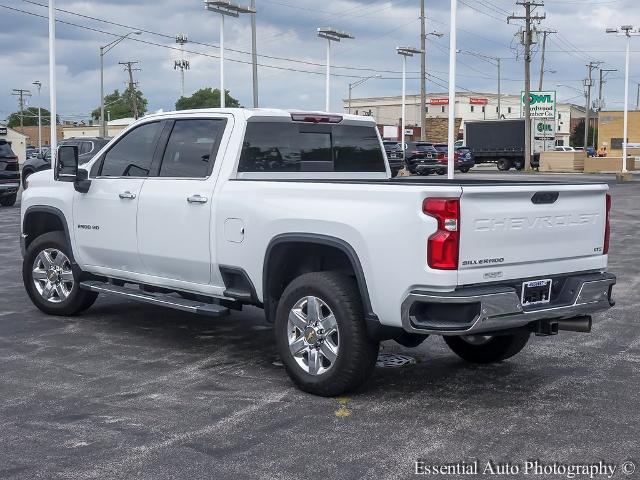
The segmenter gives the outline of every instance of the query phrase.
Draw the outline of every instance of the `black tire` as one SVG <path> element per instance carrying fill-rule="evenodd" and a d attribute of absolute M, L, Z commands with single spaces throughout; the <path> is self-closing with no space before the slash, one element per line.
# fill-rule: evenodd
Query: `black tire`
<path fill-rule="evenodd" d="M 431 174 L 431 171 L 427 169 L 423 169 L 418 171 L 418 175 L 423 176 L 427 176 Z"/>
<path fill-rule="evenodd" d="M 470 168 L 468 167 L 460 167 L 459 171 L 462 173 L 466 173 L 469 172 Z"/>
<path fill-rule="evenodd" d="M 300 389 L 311 394 L 328 397 L 339 395 L 356 389 L 366 382 L 374 370 L 380 343 L 369 338 L 367 334 L 361 298 L 356 283 L 351 277 L 335 272 L 314 272 L 302 275 L 291 282 L 287 287 L 279 300 L 275 322 L 275 330 L 277 349 L 289 376 Z M 311 295 L 321 299 L 331 310 L 336 320 L 339 333 L 339 346 L 336 358 L 328 370 L 321 374 L 314 375 L 306 371 L 298 364 L 290 350 L 289 341 L 288 320 L 290 311 L 303 298 Z"/>
<path fill-rule="evenodd" d="M 496 163 L 498 170 L 503 171 L 508 171 L 511 167 L 511 161 L 507 159 L 503 158 L 501 158 Z"/>
<path fill-rule="evenodd" d="M 485 364 L 497 362 L 511 358 L 522 350 L 528 342 L 530 336 L 530 332 L 523 332 L 510 335 L 503 335 L 493 336 L 484 343 L 480 344 L 472 344 L 460 337 L 456 336 L 444 336 L 445 341 L 451 350 L 464 360 L 473 363 Z"/>
<path fill-rule="evenodd" d="M 56 231 L 44 234 L 35 239 L 26 250 L 23 262 L 23 281 L 26 290 L 33 304 L 46 314 L 68 316 L 75 315 L 89 308 L 96 300 L 98 293 L 78 288 L 81 272 L 76 263 L 70 260 L 70 267 L 73 274 L 73 286 L 65 300 L 54 303 L 43 298 L 36 288 L 33 277 L 33 267 L 37 256 L 46 249 L 56 249 L 63 253 L 69 259 L 73 258 L 63 232 Z"/>
<path fill-rule="evenodd" d="M 31 169 L 27 169 L 22 171 L 22 179 L 21 181 L 23 190 L 27 188 L 27 180 L 30 175 L 34 173 Z"/>
<path fill-rule="evenodd" d="M 438 171 L 437 169 L 437 174 L 442 176 L 443 175 L 444 175 L 448 172 L 444 169 L 439 169 Z"/>
<path fill-rule="evenodd" d="M 9 196 L 5 196 L 0 198 L 0 205 L 4 207 L 9 207 L 14 206 L 17 200 L 17 193 Z"/>

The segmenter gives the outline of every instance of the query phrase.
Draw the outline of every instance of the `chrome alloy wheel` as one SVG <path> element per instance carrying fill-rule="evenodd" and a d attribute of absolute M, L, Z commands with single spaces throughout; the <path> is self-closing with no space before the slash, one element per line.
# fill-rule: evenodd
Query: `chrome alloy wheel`
<path fill-rule="evenodd" d="M 318 297 L 308 296 L 297 301 L 290 311 L 288 318 L 287 329 L 289 348 L 292 355 L 299 366 L 306 372 L 312 375 L 321 375 L 327 372 L 335 364 L 339 350 L 339 330 L 334 314 L 326 303 Z"/>
<path fill-rule="evenodd" d="M 49 248 L 41 251 L 34 260 L 32 272 L 32 278 L 37 291 L 44 300 L 53 303 L 60 303 L 67 299 L 71 292 L 74 286 L 74 278 L 69 258 L 62 252 L 54 248 Z"/>
<path fill-rule="evenodd" d="M 479 346 L 483 345 L 489 342 L 493 337 L 488 335 L 468 335 L 464 336 L 459 337 L 466 342 L 472 345 Z"/>

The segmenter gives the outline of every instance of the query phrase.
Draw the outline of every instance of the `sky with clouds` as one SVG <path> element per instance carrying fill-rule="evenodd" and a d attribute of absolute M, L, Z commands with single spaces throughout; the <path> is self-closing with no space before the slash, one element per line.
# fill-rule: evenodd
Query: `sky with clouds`
<path fill-rule="evenodd" d="M 123 88 L 128 77 L 118 61 L 139 61 L 141 70 L 134 75 L 149 102 L 149 111 L 173 109 L 180 92 L 180 74 L 174 70 L 174 60 L 180 56 L 172 37 L 185 32 L 191 41 L 185 48 L 192 68 L 186 72 L 186 94 L 204 87 L 219 87 L 219 15 L 206 11 L 201 0 L 105 0 L 97 1 L 57 0 L 57 53 L 58 111 L 64 119 L 86 120 L 90 111 L 99 105 L 99 47 L 136 28 L 144 32 L 119 44 L 105 56 L 105 92 Z M 332 110 L 340 110 L 350 83 L 367 76 L 381 75 L 354 89 L 353 96 L 399 95 L 401 87 L 401 59 L 395 52 L 395 46 L 419 46 L 419 0 L 257 0 L 260 106 L 308 109 L 324 109 L 324 69 L 326 42 L 316 37 L 316 28 L 329 26 L 351 33 L 357 38 L 332 46 Z M 604 93 L 608 109 L 622 109 L 625 39 L 604 33 L 606 27 L 627 24 L 640 25 L 640 2 L 636 0 L 546 0 L 544 7 L 537 7 L 536 13 L 547 13 L 539 28 L 557 30 L 547 44 L 545 88 L 558 90 L 558 99 L 583 104 L 582 85 L 589 61 L 603 61 L 603 68 L 620 70 L 609 74 Z M 48 106 L 48 32 L 46 0 L 0 0 L 0 121 L 17 109 L 17 98 L 11 95 L 13 88 L 32 89 L 31 105 L 38 105 L 34 80 L 42 81 L 42 106 Z M 458 49 L 503 58 L 503 92 L 518 93 L 523 89 L 524 67 L 521 48 L 516 37 L 519 26 L 506 23 L 507 14 L 523 12 L 512 0 L 458 0 Z M 245 106 L 252 106 L 250 19 L 247 15 L 225 21 L 226 88 Z M 427 45 L 428 92 L 444 92 L 448 81 L 449 0 L 426 0 L 428 30 L 444 33 L 443 37 L 430 36 Z M 496 91 L 496 67 L 470 54 L 458 55 L 458 90 Z M 640 79 L 640 37 L 632 40 L 630 106 L 635 107 L 637 83 Z M 408 92 L 419 92 L 419 58 L 408 60 Z M 532 85 L 537 86 L 541 54 L 536 50 L 532 65 Z"/>

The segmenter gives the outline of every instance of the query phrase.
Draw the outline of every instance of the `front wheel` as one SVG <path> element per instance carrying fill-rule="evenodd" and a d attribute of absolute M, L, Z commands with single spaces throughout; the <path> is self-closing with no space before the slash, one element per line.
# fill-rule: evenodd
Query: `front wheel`
<path fill-rule="evenodd" d="M 369 338 L 367 334 L 361 298 L 355 281 L 348 276 L 334 272 L 314 272 L 302 275 L 291 282 L 282 295 L 278 305 L 275 323 L 277 349 L 289 376 L 301 390 L 320 396 L 335 396 L 356 389 L 364 383 L 373 372 L 378 353 L 379 343 Z"/>
<path fill-rule="evenodd" d="M 518 353 L 524 348 L 528 341 L 530 336 L 530 332 L 523 332 L 510 335 L 501 335 L 497 336 L 481 335 L 453 336 L 444 336 L 444 339 L 450 349 L 460 357 L 468 362 L 484 364 L 498 362 L 512 357 Z"/>
<path fill-rule="evenodd" d="M 461 173 L 465 173 L 469 172 L 470 168 L 471 167 L 460 167 L 460 169 L 459 169 Z"/>
<path fill-rule="evenodd" d="M 63 233 L 57 231 L 44 234 L 35 239 L 29 246 L 25 254 L 23 262 L 23 281 L 27 292 L 34 305 L 46 314 L 70 316 L 78 313 L 90 307 L 95 301 L 98 294 L 87 290 L 80 289 L 79 283 L 81 270 L 71 260 L 72 256 Z"/>
<path fill-rule="evenodd" d="M 17 193 L 15 194 L 3 197 L 0 198 L 0 205 L 5 207 L 9 207 L 14 206 L 17 200 Z"/>

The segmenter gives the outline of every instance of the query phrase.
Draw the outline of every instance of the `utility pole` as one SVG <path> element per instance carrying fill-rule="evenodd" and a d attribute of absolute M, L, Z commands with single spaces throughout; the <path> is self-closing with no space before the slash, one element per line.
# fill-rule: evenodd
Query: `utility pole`
<path fill-rule="evenodd" d="M 421 0 L 421 12 L 420 16 L 421 24 L 421 41 L 420 48 L 422 51 L 421 58 L 420 96 L 420 112 L 421 140 L 424 141 L 427 139 L 426 124 L 426 28 L 425 5 L 425 0 Z"/>
<path fill-rule="evenodd" d="M 524 63 L 525 61 L 525 90 L 524 97 L 525 129 L 525 150 L 524 167 L 525 171 L 531 171 L 532 144 L 530 99 L 531 101 L 531 76 L 530 72 L 531 60 L 531 46 L 533 42 L 532 25 L 533 21 L 540 21 L 546 18 L 545 14 L 532 16 L 532 10 L 539 6 L 544 6 L 544 3 L 527 0 L 520 0 L 515 3 L 525 8 L 525 16 L 520 16 L 512 15 L 507 18 L 507 24 L 512 20 L 525 20 L 525 29 L 523 33 L 522 43 L 525 48 Z"/>
<path fill-rule="evenodd" d="M 178 34 L 175 38 L 176 43 L 180 45 L 180 49 L 181 53 L 180 56 L 180 60 L 174 61 L 174 70 L 180 69 L 181 74 L 181 96 L 184 97 L 185 95 L 185 70 L 190 70 L 190 62 L 184 59 L 184 45 L 188 42 L 188 38 L 186 34 Z"/>
<path fill-rule="evenodd" d="M 252 42 L 252 64 L 253 86 L 253 107 L 257 109 L 259 105 L 258 88 L 257 50 L 256 29 L 256 7 L 255 0 L 251 0 L 250 6 L 253 11 L 251 14 Z"/>
<path fill-rule="evenodd" d="M 599 88 L 598 95 L 597 110 L 600 111 L 604 108 L 603 89 L 604 85 L 606 82 L 605 78 L 607 73 L 612 72 L 616 72 L 618 69 L 599 69 Z"/>
<path fill-rule="evenodd" d="M 637 88 L 636 108 L 636 110 L 640 110 L 640 83 L 638 83 Z"/>
<path fill-rule="evenodd" d="M 31 97 L 31 93 L 29 90 L 21 89 L 13 89 L 12 95 L 18 97 L 19 106 L 20 112 L 20 123 L 21 133 L 25 134 L 24 133 L 24 117 L 25 97 Z"/>
<path fill-rule="evenodd" d="M 542 48 L 541 55 L 541 63 L 540 70 L 539 85 L 538 90 L 542 92 L 543 86 L 544 68 L 545 60 L 546 40 L 548 35 L 557 33 L 557 30 L 545 30 L 539 33 L 543 34 Z"/>
<path fill-rule="evenodd" d="M 137 120 L 139 116 L 138 110 L 136 84 L 133 79 L 133 71 L 140 71 L 141 69 L 132 67 L 140 62 L 136 61 L 128 61 L 126 62 L 119 62 L 119 64 L 124 66 L 126 72 L 128 70 L 129 80 L 129 89 L 132 96 L 132 102 L 133 106 L 134 118 Z"/>
<path fill-rule="evenodd" d="M 591 89 L 593 84 L 592 75 L 593 70 L 599 67 L 603 62 L 597 61 L 592 61 L 586 65 L 588 69 L 588 77 L 584 82 L 586 90 L 585 120 L 584 137 L 583 142 L 583 147 L 586 149 L 588 145 L 589 135 L 590 122 L 591 104 Z"/>

